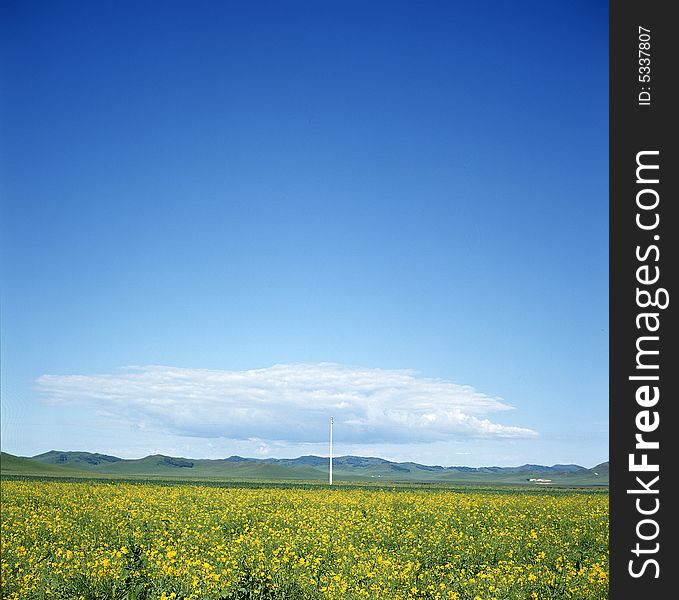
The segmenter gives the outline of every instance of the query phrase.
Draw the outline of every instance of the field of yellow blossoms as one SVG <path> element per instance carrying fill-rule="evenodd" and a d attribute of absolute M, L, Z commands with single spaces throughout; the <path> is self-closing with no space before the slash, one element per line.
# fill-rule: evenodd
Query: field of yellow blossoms
<path fill-rule="evenodd" d="M 475 489 L 444 490 L 354 487 L 219 487 L 206 485 L 3 480 L 2 484 L 1 597 L 6 600 L 55 599 L 148 600 L 353 598 L 501 599 L 608 598 L 608 495 L 604 493 L 549 490 L 511 491 Z"/>

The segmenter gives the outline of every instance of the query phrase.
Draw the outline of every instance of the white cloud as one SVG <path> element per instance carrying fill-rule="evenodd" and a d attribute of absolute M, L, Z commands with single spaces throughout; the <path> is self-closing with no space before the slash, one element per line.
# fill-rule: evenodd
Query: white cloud
<path fill-rule="evenodd" d="M 156 366 L 127 367 L 116 373 L 93 375 L 40 376 L 36 384 L 49 403 L 89 407 L 141 429 L 152 429 L 182 436 L 241 440 L 258 439 L 260 455 L 269 454 L 272 442 L 317 443 L 326 440 L 328 416 L 334 415 L 337 430 L 345 443 L 423 443 L 466 438 L 527 438 L 537 436 L 536 432 L 527 428 L 503 425 L 490 421 L 485 415 L 513 408 L 499 398 L 441 379 L 419 377 L 413 371 L 352 367 L 330 363 L 313 364 L 281 364 L 266 368 L 243 371 L 227 371 Z"/>

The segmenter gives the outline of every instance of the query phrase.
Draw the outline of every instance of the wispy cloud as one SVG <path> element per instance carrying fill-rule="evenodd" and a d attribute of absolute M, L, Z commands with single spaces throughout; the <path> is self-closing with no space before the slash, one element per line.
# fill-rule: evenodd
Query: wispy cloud
<path fill-rule="evenodd" d="M 267 441 L 277 441 L 314 443 L 325 440 L 328 416 L 332 414 L 345 442 L 357 443 L 416 443 L 442 441 L 460 438 L 524 438 L 537 436 L 530 428 L 507 426 L 490 421 L 485 415 L 513 408 L 500 399 L 446 380 L 421 377 L 412 371 L 354 367 L 331 363 L 313 364 L 279 364 L 266 368 L 243 371 L 228 371 L 157 366 L 126 367 L 115 373 L 92 375 L 42 375 L 37 382 L 39 390 L 50 403 L 84 406 L 107 413 L 141 428 L 151 428 L 175 434 L 205 438 L 260 439 L 265 449 Z"/>

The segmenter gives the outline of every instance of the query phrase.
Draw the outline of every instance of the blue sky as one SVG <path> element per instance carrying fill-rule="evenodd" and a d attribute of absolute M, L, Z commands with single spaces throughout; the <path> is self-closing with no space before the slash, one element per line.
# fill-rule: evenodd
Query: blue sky
<path fill-rule="evenodd" d="M 194 457 L 285 456 L 326 452 L 327 417 L 334 412 L 336 452 L 442 464 L 497 465 L 570 462 L 591 466 L 608 458 L 608 212 L 608 7 L 606 2 L 497 2 L 4 2 L 1 103 L 2 449 L 29 456 L 51 449 L 99 451 L 133 458 L 156 452 Z"/>

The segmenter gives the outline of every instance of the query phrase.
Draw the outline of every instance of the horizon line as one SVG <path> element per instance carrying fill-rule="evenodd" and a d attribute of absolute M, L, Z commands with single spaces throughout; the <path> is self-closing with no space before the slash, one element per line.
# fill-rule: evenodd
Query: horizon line
<path fill-rule="evenodd" d="M 327 460 L 329 456 L 310 454 L 301 455 L 293 458 L 281 458 L 272 456 L 259 458 L 242 456 L 235 454 L 221 458 L 197 458 L 164 454 L 159 452 L 150 454 L 137 458 L 122 458 L 115 455 L 83 450 L 58 450 L 53 449 L 31 456 L 24 456 L 1 450 L 2 453 L 8 454 L 21 458 L 31 459 L 51 453 L 79 453 L 112 457 L 122 461 L 136 461 L 155 456 L 161 456 L 169 458 L 180 458 L 188 460 L 224 461 L 230 458 L 240 458 L 246 460 L 260 461 L 273 460 L 288 460 L 292 461 L 307 457 L 317 458 Z M 408 463 L 430 467 L 453 468 L 470 468 L 474 469 L 493 468 L 517 468 L 523 466 L 553 467 L 572 465 L 587 469 L 591 469 L 609 462 L 610 459 L 603 460 L 590 467 L 586 467 L 577 463 L 559 462 L 549 465 L 538 463 L 526 463 L 505 467 L 501 467 L 497 465 L 486 465 L 475 467 L 460 464 L 454 465 L 448 465 L 420 463 L 412 460 L 402 461 L 389 460 L 378 456 L 349 455 L 333 456 L 334 461 L 343 458 L 353 458 L 376 459 L 395 464 L 404 464 Z"/>

